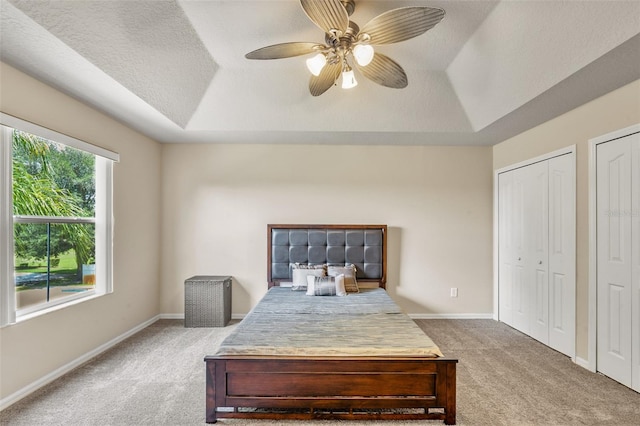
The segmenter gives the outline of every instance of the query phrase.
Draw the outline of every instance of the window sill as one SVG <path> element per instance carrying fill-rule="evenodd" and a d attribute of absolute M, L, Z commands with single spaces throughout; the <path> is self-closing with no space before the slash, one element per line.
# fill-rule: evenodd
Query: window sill
<path fill-rule="evenodd" d="M 91 294 L 84 295 L 80 297 L 58 303 L 58 304 L 32 312 L 21 314 L 17 314 L 15 323 L 7 324 L 2 328 L 9 326 L 25 322 L 31 319 L 54 312 L 91 300 L 98 298 L 109 293 L 98 293 L 94 290 L 90 290 Z"/>

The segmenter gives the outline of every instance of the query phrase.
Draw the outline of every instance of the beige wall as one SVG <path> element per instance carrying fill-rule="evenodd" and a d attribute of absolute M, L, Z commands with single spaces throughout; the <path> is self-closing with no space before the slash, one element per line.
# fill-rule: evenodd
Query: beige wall
<path fill-rule="evenodd" d="M 640 80 L 610 93 L 495 146 L 493 150 L 493 166 L 495 170 L 571 145 L 577 145 L 576 161 L 577 199 L 576 209 L 577 213 L 577 271 L 576 275 L 577 287 L 577 315 L 576 319 L 577 333 L 576 351 L 578 357 L 588 360 L 588 299 L 589 277 L 589 226 L 588 219 L 589 197 L 589 139 L 635 124 L 640 123 Z"/>
<path fill-rule="evenodd" d="M 492 204 L 491 147 L 346 146 L 244 145 L 194 145 L 172 144 L 163 146 L 163 251 L 161 312 L 182 314 L 184 279 L 197 274 L 230 275 L 234 277 L 233 314 L 246 314 L 267 290 L 266 265 L 266 224 L 303 223 L 388 224 L 388 290 L 406 312 L 414 314 L 492 313 Z M 459 298 L 450 298 L 450 287 L 459 288 Z"/>
<path fill-rule="evenodd" d="M 636 82 L 493 147 L 441 147 L 234 145 L 161 145 L 6 65 L 0 63 L 1 111 L 120 153 L 121 161 L 114 167 L 115 199 L 115 293 L 0 329 L 0 399 L 6 397 L 155 316 L 183 312 L 183 280 L 194 274 L 228 274 L 234 276 L 233 313 L 245 314 L 266 291 L 266 224 L 271 223 L 376 223 L 389 225 L 388 291 L 409 314 L 492 313 L 492 171 L 568 145 L 577 144 L 578 212 L 578 313 L 578 357 L 587 358 L 588 225 L 587 142 L 590 138 L 640 122 L 640 82 Z M 448 297 L 451 286 L 460 289 L 458 299 Z"/>
<path fill-rule="evenodd" d="M 0 108 L 3 112 L 119 153 L 121 161 L 114 166 L 114 214 L 115 218 L 114 243 L 114 293 L 104 296 L 0 329 L 0 399 L 5 398 L 159 314 L 159 294 L 158 290 L 160 255 L 160 177 L 161 149 L 158 143 L 133 131 L 113 120 L 8 66 L 0 63 Z"/>

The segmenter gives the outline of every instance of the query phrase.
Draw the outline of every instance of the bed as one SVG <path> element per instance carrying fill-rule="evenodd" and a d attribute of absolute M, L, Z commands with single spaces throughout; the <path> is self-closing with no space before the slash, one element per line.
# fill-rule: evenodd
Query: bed
<path fill-rule="evenodd" d="M 443 420 L 445 424 L 456 424 L 456 359 L 446 358 L 431 340 L 393 301 L 385 291 L 387 225 L 267 225 L 267 258 L 268 292 L 212 355 L 206 356 L 206 422 L 215 423 L 219 418 L 310 419 L 346 419 L 391 420 L 428 419 Z M 301 264 L 355 265 L 357 284 L 361 291 L 345 296 L 309 296 L 303 291 L 291 291 L 292 269 Z"/>

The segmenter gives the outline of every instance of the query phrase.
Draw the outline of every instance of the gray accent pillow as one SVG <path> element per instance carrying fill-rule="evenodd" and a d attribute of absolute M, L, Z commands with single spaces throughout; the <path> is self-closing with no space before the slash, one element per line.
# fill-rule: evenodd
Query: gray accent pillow
<path fill-rule="evenodd" d="M 328 277 L 330 276 L 321 277 L 307 276 L 307 280 L 308 282 L 306 295 L 313 296 L 346 296 L 347 294 L 344 287 L 344 275 L 341 274 L 335 277 Z"/>
<path fill-rule="evenodd" d="M 344 276 L 344 282 L 345 288 L 347 293 L 358 293 L 359 289 L 356 278 L 356 268 L 354 264 L 348 264 L 344 266 L 327 265 L 327 275 L 334 277 L 343 274 Z"/>
<path fill-rule="evenodd" d="M 326 276 L 326 265 L 315 265 L 293 264 L 292 267 L 292 290 L 297 291 L 305 291 L 307 288 L 307 276 L 322 277 Z"/>

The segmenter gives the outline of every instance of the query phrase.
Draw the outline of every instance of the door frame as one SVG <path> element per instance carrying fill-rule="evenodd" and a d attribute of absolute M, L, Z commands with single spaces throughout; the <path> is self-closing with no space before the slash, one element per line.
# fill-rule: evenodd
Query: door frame
<path fill-rule="evenodd" d="M 573 200 L 575 213 L 576 207 L 577 190 L 576 186 L 577 182 L 576 164 L 577 150 L 575 144 L 554 151 L 494 170 L 493 181 L 493 319 L 499 322 L 499 236 L 499 224 L 498 220 L 499 212 L 499 183 L 498 179 L 500 174 L 557 157 L 569 154 L 573 154 L 574 170 L 574 198 Z M 576 360 L 575 349 L 571 358 L 575 362 Z M 574 227 L 578 223 L 574 218 Z M 578 282 L 574 279 L 574 286 Z M 574 341 L 576 337 L 576 332 L 574 332 Z M 576 300 L 573 301 L 577 308 Z"/>
<path fill-rule="evenodd" d="M 597 179 L 597 145 L 609 142 L 629 136 L 633 134 L 640 133 L 640 124 L 637 124 L 621 129 L 590 139 L 589 140 L 589 241 L 589 286 L 588 327 L 588 361 L 579 363 L 584 367 L 593 372 L 597 372 L 597 192 L 596 187 Z"/>

